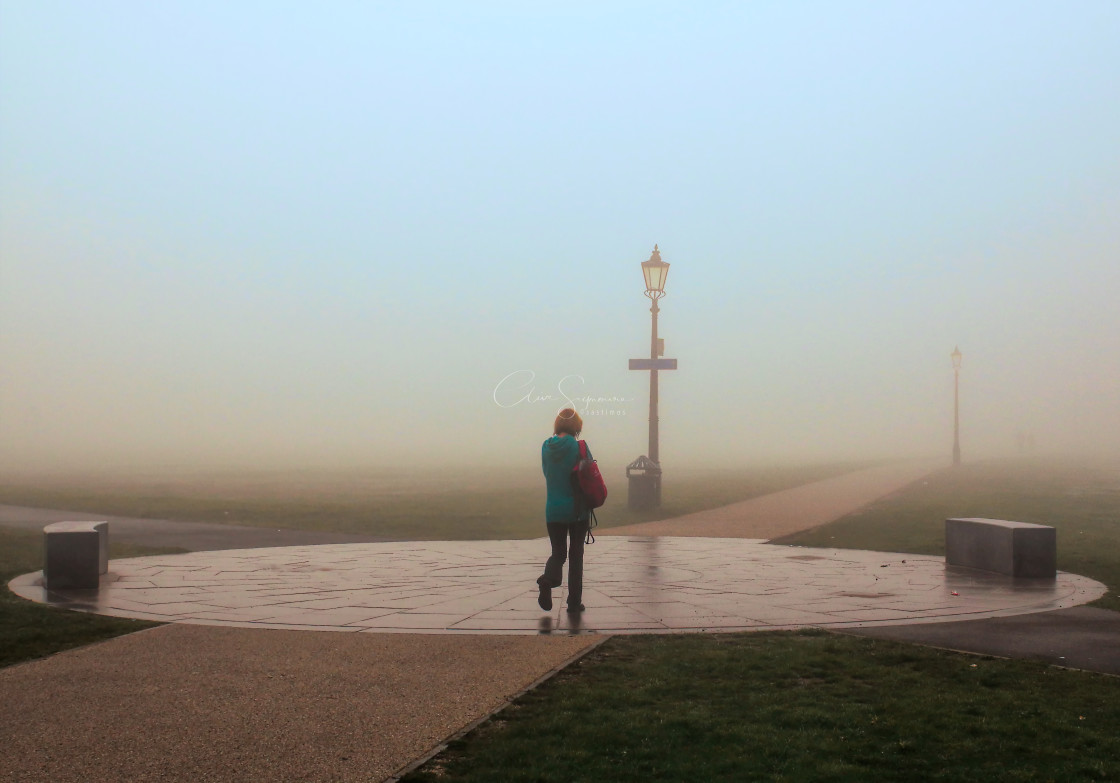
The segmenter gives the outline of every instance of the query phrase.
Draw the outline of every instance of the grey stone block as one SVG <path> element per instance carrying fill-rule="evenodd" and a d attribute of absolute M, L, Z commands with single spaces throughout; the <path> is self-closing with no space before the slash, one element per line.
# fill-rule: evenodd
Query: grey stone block
<path fill-rule="evenodd" d="M 108 572 L 108 521 L 77 521 L 52 523 L 44 528 L 44 588 L 49 589 L 95 589 L 99 587 L 100 575 Z"/>
<path fill-rule="evenodd" d="M 945 521 L 946 565 L 960 566 L 999 573 L 1015 577 L 1036 578 L 1056 578 L 1056 532 L 1053 527 L 1028 523 L 980 518 L 952 518 Z"/>

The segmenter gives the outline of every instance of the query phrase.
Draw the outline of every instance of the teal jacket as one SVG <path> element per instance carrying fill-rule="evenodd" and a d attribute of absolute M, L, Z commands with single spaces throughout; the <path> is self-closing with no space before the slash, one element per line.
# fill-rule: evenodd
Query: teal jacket
<path fill-rule="evenodd" d="M 577 439 L 570 436 L 552 436 L 542 444 L 542 470 L 546 480 L 547 495 L 546 506 L 546 523 L 571 523 L 577 521 L 577 503 L 571 480 L 572 471 L 579 460 L 579 448 Z M 588 447 L 589 458 L 591 453 Z"/>

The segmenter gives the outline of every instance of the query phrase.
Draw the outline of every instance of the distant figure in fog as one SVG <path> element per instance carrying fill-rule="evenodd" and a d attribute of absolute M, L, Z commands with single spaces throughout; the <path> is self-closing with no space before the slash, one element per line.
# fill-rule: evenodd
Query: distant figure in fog
<path fill-rule="evenodd" d="M 554 435 L 543 442 L 542 449 L 542 467 L 547 487 L 546 523 L 552 550 L 543 573 L 537 580 L 539 591 L 538 603 L 546 612 L 552 608 L 551 589 L 561 586 L 563 566 L 568 559 L 568 587 L 567 610 L 570 614 L 582 612 L 583 564 L 585 537 L 588 530 L 589 512 L 582 508 L 573 485 L 573 469 L 581 459 L 578 438 L 582 430 L 582 419 L 574 409 L 566 408 L 557 415 L 554 424 Z M 588 459 L 592 455 L 587 448 Z"/>

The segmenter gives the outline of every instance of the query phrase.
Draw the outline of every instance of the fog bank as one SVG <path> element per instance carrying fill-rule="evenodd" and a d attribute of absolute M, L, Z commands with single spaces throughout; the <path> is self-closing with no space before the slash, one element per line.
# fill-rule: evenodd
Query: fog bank
<path fill-rule="evenodd" d="M 0 3 L 0 64 L 0 470 L 348 468 L 534 463 L 558 407 L 575 404 L 599 461 L 618 467 L 646 452 L 649 373 L 628 371 L 627 359 L 649 356 L 650 314 L 639 268 L 657 242 L 670 268 L 658 329 L 679 369 L 660 373 L 661 455 L 666 468 L 951 455 L 954 377 L 948 354 L 959 344 L 961 445 L 966 460 L 1016 453 L 1120 453 L 1120 175 L 1118 5 L 1104 2 L 1025 6 L 1019 3 L 801 4 L 693 9 L 624 4 L 529 8 L 433 4 L 387 7 L 165 3 L 158 6 Z"/>

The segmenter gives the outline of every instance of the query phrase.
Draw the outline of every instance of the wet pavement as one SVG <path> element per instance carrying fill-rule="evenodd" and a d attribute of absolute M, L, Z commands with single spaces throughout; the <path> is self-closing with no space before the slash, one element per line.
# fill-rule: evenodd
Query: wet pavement
<path fill-rule="evenodd" d="M 1102 595 L 1105 586 L 1082 576 L 1060 573 L 1055 580 L 1027 580 L 946 567 L 941 557 L 771 545 L 759 540 L 670 537 L 606 536 L 587 549 L 583 615 L 566 614 L 563 587 L 553 592 L 555 610 L 544 613 L 537 605 L 536 581 L 548 552 L 548 541 L 408 542 L 234 550 L 113 560 L 100 590 L 53 593 L 43 590 L 39 573 L 19 577 L 9 586 L 22 597 L 67 608 L 125 617 L 182 623 L 322 631 L 522 634 L 587 632 L 626 633 L 764 630 L 802 627 L 845 628 L 968 620 L 1047 611 L 1084 604 Z"/>
<path fill-rule="evenodd" d="M 1053 611 L 946 623 L 859 628 L 850 631 L 861 635 L 985 655 L 1036 660 L 1057 666 L 1120 675 L 1120 612 L 1084 606 Z"/>

